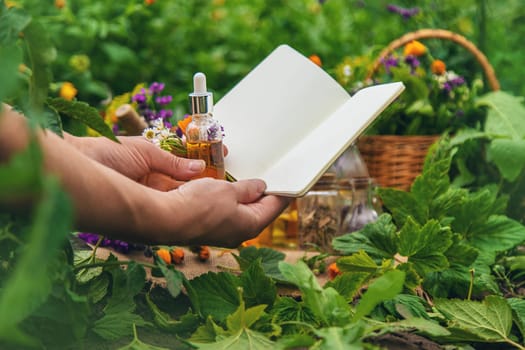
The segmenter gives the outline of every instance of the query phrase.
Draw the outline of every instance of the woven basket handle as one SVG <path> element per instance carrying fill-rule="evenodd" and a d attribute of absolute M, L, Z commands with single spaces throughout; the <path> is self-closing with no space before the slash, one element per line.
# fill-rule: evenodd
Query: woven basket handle
<path fill-rule="evenodd" d="M 414 40 L 429 39 L 440 39 L 449 40 L 462 46 L 472 54 L 481 66 L 490 86 L 493 91 L 497 91 L 501 88 L 493 68 L 484 54 L 470 41 L 463 36 L 447 30 L 439 29 L 422 29 L 416 31 L 407 33 L 392 42 L 380 52 L 379 57 L 377 58 L 368 74 L 368 78 L 372 77 L 378 69 L 384 59 L 396 49 Z"/>

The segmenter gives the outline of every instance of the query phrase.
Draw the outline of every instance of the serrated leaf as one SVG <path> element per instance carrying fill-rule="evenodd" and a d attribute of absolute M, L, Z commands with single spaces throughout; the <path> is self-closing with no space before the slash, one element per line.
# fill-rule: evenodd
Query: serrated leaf
<path fill-rule="evenodd" d="M 240 304 L 238 289 L 241 285 L 240 279 L 232 274 L 225 272 L 213 273 L 215 272 L 209 272 L 184 282 L 189 297 L 195 312 L 203 317 L 210 315 L 216 320 L 221 322 L 225 320 L 227 316 L 234 312 Z"/>
<path fill-rule="evenodd" d="M 248 246 L 248 247 L 241 249 L 239 255 L 232 254 L 242 270 L 248 269 L 255 260 L 260 259 L 262 267 L 266 275 L 278 281 L 283 281 L 284 279 L 278 267 L 278 262 L 285 260 L 285 253 L 273 249 L 264 247 L 258 248 L 254 246 Z"/>
<path fill-rule="evenodd" d="M 392 188 L 378 188 L 378 194 L 383 202 L 384 206 L 392 213 L 392 216 L 397 225 L 402 226 L 408 217 L 411 216 L 418 222 L 422 223 L 428 218 L 428 203 L 422 206 L 417 202 L 415 198 L 411 193 Z"/>
<path fill-rule="evenodd" d="M 514 182 L 522 172 L 525 165 L 525 139 L 493 139 L 487 149 L 487 160 L 492 162 L 496 165 L 504 179 L 508 180 L 510 182 Z"/>
<path fill-rule="evenodd" d="M 478 225 L 468 238 L 469 243 L 479 250 L 478 262 L 488 266 L 493 264 L 497 253 L 503 252 L 515 247 L 525 241 L 525 226 L 514 220 L 502 215 L 492 215 L 484 225 Z"/>
<path fill-rule="evenodd" d="M 512 323 L 512 313 L 510 307 L 504 298 L 492 295 L 486 297 L 483 302 L 453 299 L 439 299 L 435 300 L 435 306 L 440 312 L 446 316 L 449 321 L 449 330 L 452 334 L 452 339 L 463 341 L 471 341 L 502 342 L 508 340 Z"/>
<path fill-rule="evenodd" d="M 395 315 L 397 314 L 403 318 L 407 319 L 416 318 L 431 319 L 427 312 L 426 307 L 427 306 L 423 299 L 418 296 L 409 294 L 400 294 L 391 299 L 383 302 L 383 307 L 388 310 L 391 314 Z"/>
<path fill-rule="evenodd" d="M 380 267 L 375 262 L 365 251 L 361 250 L 356 253 L 349 256 L 340 257 L 337 261 L 337 266 L 341 272 L 364 272 L 370 274 L 377 272 Z"/>
<path fill-rule="evenodd" d="M 166 265 L 164 261 L 160 260 L 159 263 L 159 268 L 166 281 L 166 286 L 170 294 L 175 299 L 182 291 L 184 280 L 186 279 L 183 273 L 175 268 L 171 265 L 170 266 Z"/>
<path fill-rule="evenodd" d="M 215 342 L 196 342 L 193 336 L 190 340 L 191 344 L 201 349 L 211 349 L 215 350 L 220 349 L 228 350 L 235 349 L 259 349 L 263 350 L 274 346 L 274 342 L 264 335 L 249 328 L 252 325 L 263 315 L 266 305 L 259 305 L 251 308 L 245 309 L 245 305 L 242 300 L 239 306 L 235 312 L 227 317 L 226 322 L 227 329 L 222 331 L 216 326 L 210 328 L 209 334 L 216 333 Z M 209 322 L 214 323 L 211 320 Z"/>
<path fill-rule="evenodd" d="M 353 322 L 355 322 L 367 315 L 380 303 L 393 298 L 400 293 L 403 287 L 405 276 L 405 272 L 398 270 L 392 270 L 387 272 L 375 280 L 371 283 L 366 291 L 361 298 L 356 308 L 353 318 Z"/>
<path fill-rule="evenodd" d="M 388 324 L 387 328 L 388 330 L 407 331 L 415 329 L 419 332 L 433 337 L 446 337 L 451 334 L 446 328 L 440 325 L 435 321 L 428 319 L 416 317 L 406 319 Z"/>
<path fill-rule="evenodd" d="M 243 290 L 243 298 L 248 307 L 261 304 L 265 304 L 271 307 L 275 300 L 277 293 L 277 288 L 274 281 L 269 277 L 266 276 L 259 258 L 256 261 L 252 262 L 248 268 L 241 274 L 240 279 Z"/>
<path fill-rule="evenodd" d="M 485 188 L 475 192 L 471 192 L 464 196 L 461 202 L 461 205 L 454 209 L 454 210 L 451 214 L 455 217 L 451 224 L 452 230 L 468 237 L 472 228 L 474 228 L 485 223 L 491 215 L 498 213 L 499 209 L 497 199 L 497 192 L 493 191 L 488 188 Z"/>
<path fill-rule="evenodd" d="M 102 135 L 114 141 L 119 142 L 113 132 L 103 120 L 98 111 L 84 102 L 73 101 L 69 101 L 62 98 L 52 98 L 47 101 L 49 106 L 54 109 L 59 113 L 71 118 L 78 120 Z"/>
<path fill-rule="evenodd" d="M 290 297 L 279 297 L 271 310 L 272 320 L 276 323 L 282 325 L 283 334 L 302 333 L 306 324 L 318 327 L 319 323 L 312 311 L 303 303 L 296 300 Z M 288 321 L 298 322 L 291 324 Z"/>
<path fill-rule="evenodd" d="M 433 220 L 428 221 L 422 228 L 409 217 L 405 224 L 400 231 L 399 236 L 399 254 L 406 257 L 413 263 L 416 270 L 422 277 L 430 272 L 443 270 L 449 266 L 448 261 L 443 253 L 449 248 L 452 243 L 451 233 L 448 228 L 441 228 L 437 221 Z"/>
<path fill-rule="evenodd" d="M 396 231 L 396 227 L 392 222 L 391 216 L 387 214 L 381 214 L 376 221 L 365 226 L 364 228 L 357 232 L 342 235 L 332 240 L 333 248 L 345 254 L 351 254 L 363 250 L 372 257 L 381 259 L 393 257 L 397 253 L 398 240 Z"/>

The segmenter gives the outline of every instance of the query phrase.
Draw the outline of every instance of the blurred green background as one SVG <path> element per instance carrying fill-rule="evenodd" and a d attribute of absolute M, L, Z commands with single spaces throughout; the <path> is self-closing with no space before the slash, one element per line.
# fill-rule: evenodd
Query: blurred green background
<path fill-rule="evenodd" d="M 525 50 L 520 50 L 525 32 L 525 7 L 522 0 L 421 0 L 417 1 L 301 0 L 156 0 L 101 1 L 85 0 L 30 0 L 7 2 L 22 7 L 43 23 L 56 49 L 56 58 L 52 64 L 53 82 L 71 81 L 78 89 L 78 99 L 96 106 L 111 97 L 131 90 L 137 83 L 159 81 L 166 83 L 166 90 L 173 95 L 176 114 L 186 113 L 187 93 L 192 89 L 192 75 L 199 70 L 206 73 L 210 89 L 214 91 L 217 100 L 278 45 L 287 43 L 307 56 L 314 54 L 321 58 L 323 68 L 333 74 L 336 66 L 347 56 L 365 55 L 372 58 L 391 41 L 407 32 L 423 28 L 439 28 L 451 30 L 465 36 L 484 52 L 494 67 L 503 89 L 518 95 L 525 95 L 525 87 L 522 77 Z M 482 75 L 480 68 L 466 51 L 454 44 L 440 42 L 434 44 L 433 52 L 447 57 L 447 64 L 464 76 Z M 389 4 L 413 11 L 414 15 L 410 17 L 389 10 Z"/>

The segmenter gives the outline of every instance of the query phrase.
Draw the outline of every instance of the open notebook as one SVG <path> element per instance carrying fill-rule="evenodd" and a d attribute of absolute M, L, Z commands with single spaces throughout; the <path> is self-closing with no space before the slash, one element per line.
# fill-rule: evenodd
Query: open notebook
<path fill-rule="evenodd" d="M 404 90 L 404 85 L 399 82 L 372 86 L 362 89 L 352 96 L 327 73 L 304 56 L 287 45 L 281 45 L 261 62 L 215 105 L 214 116 L 224 127 L 226 135 L 224 141 L 230 151 L 225 161 L 226 170 L 237 179 L 259 178 L 266 182 L 268 194 L 298 197 L 304 195 L 331 165 L 390 103 Z"/>

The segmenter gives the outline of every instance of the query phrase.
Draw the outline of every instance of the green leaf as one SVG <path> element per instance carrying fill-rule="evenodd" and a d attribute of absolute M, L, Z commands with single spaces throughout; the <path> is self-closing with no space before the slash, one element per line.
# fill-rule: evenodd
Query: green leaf
<path fill-rule="evenodd" d="M 42 111 L 45 101 L 48 95 L 49 86 L 51 81 L 51 63 L 56 59 L 56 50 L 52 44 L 47 31 L 40 22 L 32 21 L 24 31 L 24 39 L 27 45 L 30 49 L 28 51 L 30 66 L 32 73 L 30 77 L 31 82 L 30 97 L 30 111 L 34 111 L 38 112 Z"/>
<path fill-rule="evenodd" d="M 374 274 L 381 268 L 370 257 L 365 251 L 361 250 L 356 253 L 349 256 L 340 257 L 337 261 L 337 266 L 341 272 L 364 272 L 370 274 Z"/>
<path fill-rule="evenodd" d="M 391 216 L 387 214 L 381 214 L 376 221 L 365 226 L 364 228 L 357 232 L 342 235 L 333 239 L 333 248 L 345 254 L 352 254 L 362 250 L 374 258 L 391 258 L 397 253 L 398 239 L 396 231 L 396 227 L 392 222 Z"/>
<path fill-rule="evenodd" d="M 184 280 L 186 279 L 183 273 L 179 270 L 175 269 L 173 265 L 166 265 L 163 260 L 159 260 L 159 266 L 160 270 L 166 281 L 166 286 L 170 294 L 175 299 L 182 291 Z"/>
<path fill-rule="evenodd" d="M 347 324 L 350 318 L 350 310 L 345 298 L 338 294 L 336 290 L 330 287 L 323 289 L 319 284 L 314 274 L 303 261 L 298 260 L 295 264 L 291 264 L 284 262 L 279 262 L 279 268 L 287 281 L 297 286 L 300 290 L 305 304 L 324 325 L 329 326 Z"/>
<path fill-rule="evenodd" d="M 146 274 L 143 266 L 135 262 L 131 262 L 125 270 L 118 267 L 111 269 L 110 272 L 113 277 L 111 297 L 104 309 L 105 315 L 116 313 L 120 313 L 126 311 L 133 312 L 136 306 L 133 298 L 143 289 L 146 281 Z"/>
<path fill-rule="evenodd" d="M 455 217 L 451 224 L 451 227 L 454 232 L 458 232 L 467 237 L 471 236 L 471 230 L 480 225 L 484 225 L 490 216 L 497 213 L 501 210 L 498 206 L 497 196 L 497 192 L 487 188 L 483 188 L 478 191 L 468 193 L 461 202 L 461 205 L 456 208 L 450 213 Z"/>
<path fill-rule="evenodd" d="M 379 188 L 378 193 L 384 205 L 392 214 L 392 216 L 397 225 L 402 226 L 407 218 L 407 217 L 412 216 L 419 223 L 425 222 L 428 217 L 428 204 L 421 206 L 416 199 L 411 193 L 392 188 Z"/>
<path fill-rule="evenodd" d="M 133 335 L 133 328 L 135 325 L 140 326 L 152 326 L 151 323 L 145 321 L 140 315 L 127 311 L 120 311 L 122 312 L 108 314 L 95 321 L 92 330 L 94 332 L 105 340 L 116 340 Z"/>
<path fill-rule="evenodd" d="M 248 246 L 248 247 L 241 249 L 238 256 L 233 254 L 239 265 L 242 271 L 249 268 L 253 262 L 260 258 L 262 267 L 266 275 L 278 281 L 283 281 L 284 279 L 279 269 L 278 264 L 279 262 L 284 260 L 285 254 L 274 249 L 264 247 L 260 248 L 253 246 Z"/>
<path fill-rule="evenodd" d="M 513 315 L 513 319 L 515 323 L 520 331 L 522 339 L 523 338 L 525 338 L 525 301 L 524 299 L 514 298 L 508 298 L 507 301 L 510 306 L 512 310 Z"/>
<path fill-rule="evenodd" d="M 399 254 L 408 258 L 413 264 L 417 272 L 422 276 L 433 271 L 443 270 L 449 266 L 448 261 L 443 253 L 449 248 L 452 243 L 452 234 L 448 228 L 442 229 L 436 220 L 429 220 L 422 228 L 409 217 L 405 224 L 400 231 L 399 236 Z"/>
<path fill-rule="evenodd" d="M 146 295 L 146 301 L 151 310 L 153 314 L 155 324 L 162 330 L 168 331 L 181 336 L 187 336 L 196 330 L 199 323 L 199 318 L 194 314 L 188 313 L 180 318 L 180 320 L 174 320 L 166 313 L 160 310 L 158 306 L 151 300 L 149 292 Z"/>
<path fill-rule="evenodd" d="M 435 321 L 428 319 L 416 317 L 411 317 L 413 318 L 405 319 L 400 321 L 389 323 L 385 327 L 384 331 L 412 331 L 415 329 L 420 333 L 428 335 L 434 337 L 446 337 L 451 334 L 446 328 L 440 325 Z"/>
<path fill-rule="evenodd" d="M 291 297 L 279 297 L 271 310 L 272 320 L 276 323 L 281 325 L 283 334 L 293 334 L 306 332 L 305 325 L 311 325 L 317 328 L 319 326 L 319 322 L 311 310 L 303 303 L 298 301 Z M 291 324 L 288 321 L 298 322 Z"/>
<path fill-rule="evenodd" d="M 321 342 L 318 348 L 323 349 L 358 350 L 364 349 L 364 343 L 361 341 L 365 332 L 365 328 L 363 323 L 358 323 L 356 324 L 352 324 L 345 327 L 327 327 L 314 330 L 314 333 L 321 338 Z"/>
<path fill-rule="evenodd" d="M 487 160 L 492 162 L 496 165 L 504 179 L 512 182 L 516 180 L 523 170 L 525 163 L 525 139 L 494 139 L 492 141 L 487 149 Z"/>
<path fill-rule="evenodd" d="M 271 307 L 275 300 L 277 293 L 277 288 L 274 281 L 269 277 L 266 276 L 259 258 L 256 261 L 252 262 L 248 268 L 241 274 L 240 279 L 243 290 L 243 297 L 248 307 L 261 304 L 265 304 Z"/>
<path fill-rule="evenodd" d="M 240 303 L 238 288 L 242 286 L 239 278 L 230 273 L 224 272 L 215 273 L 213 272 L 208 272 L 184 283 L 195 312 L 204 318 L 210 314 L 214 320 L 222 322 L 239 307 Z"/>
<path fill-rule="evenodd" d="M 332 280 L 325 283 L 324 288 L 328 288 L 329 287 L 334 289 L 342 296 L 348 301 L 352 301 L 368 279 L 371 273 L 359 272 L 353 272 L 351 273 L 343 273 L 337 276 Z"/>
<path fill-rule="evenodd" d="M 3 11 L 0 15 L 0 46 L 9 46 L 15 44 L 19 38 L 19 34 L 31 23 L 32 19 L 30 15 L 24 10 L 15 6 L 6 11 Z"/>
<path fill-rule="evenodd" d="M 415 295 L 407 294 L 400 294 L 391 299 L 383 302 L 383 307 L 391 314 L 396 316 L 396 317 L 408 319 L 416 318 L 431 319 L 427 312 L 426 307 L 428 307 L 422 298 Z"/>
<path fill-rule="evenodd" d="M 103 120 L 98 111 L 94 108 L 89 106 L 87 103 L 75 101 L 69 101 L 62 98 L 53 98 L 48 100 L 48 105 L 59 113 L 80 121 L 102 135 L 114 141 L 119 142 L 110 128 Z"/>
<path fill-rule="evenodd" d="M 525 108 L 522 103 L 524 98 L 515 96 L 503 91 L 497 91 L 488 93 L 478 99 L 476 104 L 489 107 L 485 124 L 485 132 L 491 135 L 510 138 L 515 140 L 525 138 Z"/>
<path fill-rule="evenodd" d="M 52 289 L 52 281 L 51 277 L 57 267 L 56 262 L 58 251 L 71 229 L 72 223 L 72 206 L 68 197 L 60 188 L 57 178 L 44 178 L 43 185 L 42 201 L 37 206 L 33 222 L 29 232 L 28 240 L 14 271 L 4 285 L 5 286 L 0 292 L 0 335 L 9 336 L 6 330 L 12 329 L 32 313 L 45 301 Z"/>
<path fill-rule="evenodd" d="M 22 62 L 22 51 L 17 45 L 0 45 L 0 68 L 0 81 L 3 81 L 0 85 L 0 102 L 12 97 L 14 93 L 21 83 L 18 70 L 19 66 Z M 0 17 L 0 23 L 2 21 Z M 1 29 L 0 33 L 2 33 Z"/>
<path fill-rule="evenodd" d="M 401 292 L 403 287 L 405 276 L 405 272 L 398 270 L 393 270 L 385 272 L 386 273 L 372 282 L 365 293 L 363 295 L 358 304 L 352 321 L 355 322 L 367 315 L 380 303 L 393 298 Z"/>
<path fill-rule="evenodd" d="M 190 343 L 200 349 L 211 349 L 215 350 L 220 349 L 228 350 L 233 349 L 259 349 L 264 350 L 274 346 L 274 342 L 261 333 L 250 329 L 251 326 L 263 315 L 266 305 L 259 305 L 245 310 L 245 305 L 242 300 L 239 306 L 235 312 L 226 318 L 226 330 L 222 330 L 216 326 L 211 327 L 208 325 L 208 332 L 215 333 L 215 342 L 197 342 L 194 337 L 190 338 Z M 208 321 L 212 323 L 213 321 Z"/>
<path fill-rule="evenodd" d="M 491 265 L 495 262 L 495 258 L 498 253 L 504 252 L 515 247 L 525 241 L 525 226 L 514 220 L 502 215 L 492 215 L 484 225 L 479 225 L 470 233 L 469 242 L 472 246 L 476 247 L 479 251 L 478 263 L 486 265 Z"/>
<path fill-rule="evenodd" d="M 493 296 L 487 296 L 483 302 L 453 299 L 439 299 L 435 300 L 435 307 L 449 320 L 448 330 L 453 334 L 446 339 L 452 340 L 467 341 L 502 342 L 507 341 L 509 336 L 512 324 L 512 313 L 509 305 L 504 298 L 492 295 Z"/>

